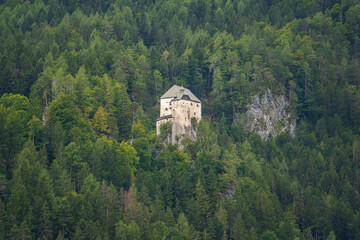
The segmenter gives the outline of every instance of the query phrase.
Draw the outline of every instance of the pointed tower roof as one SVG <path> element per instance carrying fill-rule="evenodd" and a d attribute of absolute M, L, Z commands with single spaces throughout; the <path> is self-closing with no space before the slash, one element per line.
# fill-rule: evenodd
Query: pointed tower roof
<path fill-rule="evenodd" d="M 201 102 L 189 89 L 185 88 L 182 86 L 173 85 L 161 98 L 161 99 L 172 98 L 179 100 L 181 99 L 185 99 L 189 98 L 192 101 L 197 102 Z"/>

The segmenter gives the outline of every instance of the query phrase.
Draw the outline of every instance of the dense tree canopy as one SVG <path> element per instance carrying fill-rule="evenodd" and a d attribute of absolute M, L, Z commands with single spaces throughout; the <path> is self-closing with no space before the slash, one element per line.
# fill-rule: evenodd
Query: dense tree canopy
<path fill-rule="evenodd" d="M 321 0 L 213 0 L 169 0 L 114 1 L 4 0 L 0 5 L 0 239 L 289 239 L 360 239 L 360 2 L 356 0 L 337 1 Z M 189 88 L 203 103 L 203 119 L 197 127 L 197 142 L 186 141 L 181 149 L 176 145 L 163 145 L 162 136 L 155 135 L 155 121 L 159 113 L 159 98 L 173 83 Z M 296 118 L 297 125 L 296 138 L 287 133 L 264 141 L 255 133 L 245 133 L 241 122 L 251 95 L 264 93 L 268 89 L 290 101 L 288 109 Z"/>

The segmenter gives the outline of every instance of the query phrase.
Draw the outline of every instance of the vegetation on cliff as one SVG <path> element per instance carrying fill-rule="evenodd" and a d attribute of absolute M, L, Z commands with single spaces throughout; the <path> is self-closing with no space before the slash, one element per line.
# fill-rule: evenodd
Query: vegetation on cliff
<path fill-rule="evenodd" d="M 309 239 L 360 239 L 360 131 L 360 65 L 359 61 L 360 17 L 360 4 L 358 0 L 337 1 L 283 0 L 272 1 L 258 0 L 203 0 L 77 1 L 39 0 L 33 1 L 9 0 L 0 2 L 0 239 Z M 173 83 L 189 88 L 203 103 L 203 120 L 197 126 L 197 142 L 186 141 L 182 151 L 173 145 L 164 146 L 155 133 L 155 120 L 159 114 L 158 99 Z M 246 133 L 238 120 L 244 117 L 251 96 L 264 94 L 270 88 L 273 95 L 285 95 L 289 110 L 297 119 L 296 138 L 285 133 L 264 142 L 259 135 Z"/>

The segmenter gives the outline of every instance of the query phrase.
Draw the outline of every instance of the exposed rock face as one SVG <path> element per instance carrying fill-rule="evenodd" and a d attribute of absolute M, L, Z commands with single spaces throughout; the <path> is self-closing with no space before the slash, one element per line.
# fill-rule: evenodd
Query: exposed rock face
<path fill-rule="evenodd" d="M 174 122 L 172 125 L 172 132 L 171 137 L 172 137 L 171 141 L 174 145 L 174 143 L 181 144 L 181 143 L 184 139 L 185 136 L 189 137 L 192 141 L 196 141 L 197 138 L 195 137 L 197 136 L 196 127 L 191 124 L 191 122 L 190 121 L 190 125 L 185 125 L 180 123 Z"/>
<path fill-rule="evenodd" d="M 264 95 L 260 97 L 256 95 L 252 97 L 250 102 L 247 106 L 245 130 L 247 132 L 256 132 L 264 139 L 268 139 L 270 135 L 275 136 L 283 132 L 289 131 L 292 136 L 295 136 L 296 124 L 295 118 L 286 109 L 289 103 L 283 95 L 273 97 L 269 89 L 268 89 Z"/>
<path fill-rule="evenodd" d="M 196 126 L 192 124 L 189 126 L 185 126 L 176 122 L 171 122 L 171 121 L 164 124 L 169 124 L 170 128 L 166 131 L 164 136 L 163 139 L 163 144 L 166 145 L 170 143 L 175 144 L 179 144 L 177 145 L 181 146 L 183 141 L 187 136 L 191 141 L 196 141 L 197 130 Z"/>

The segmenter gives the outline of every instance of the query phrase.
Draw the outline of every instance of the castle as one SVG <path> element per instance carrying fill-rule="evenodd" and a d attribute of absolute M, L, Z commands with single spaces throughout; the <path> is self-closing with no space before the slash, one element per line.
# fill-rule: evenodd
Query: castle
<path fill-rule="evenodd" d="M 169 138 L 169 142 L 174 144 L 179 143 L 183 140 L 184 136 L 188 136 L 191 140 L 196 141 L 196 124 L 200 121 L 201 117 L 201 101 L 189 90 L 181 86 L 173 85 L 160 99 L 160 117 L 156 121 L 156 125 L 157 135 L 160 135 L 160 126 L 165 123 L 170 123 L 171 129 Z"/>

